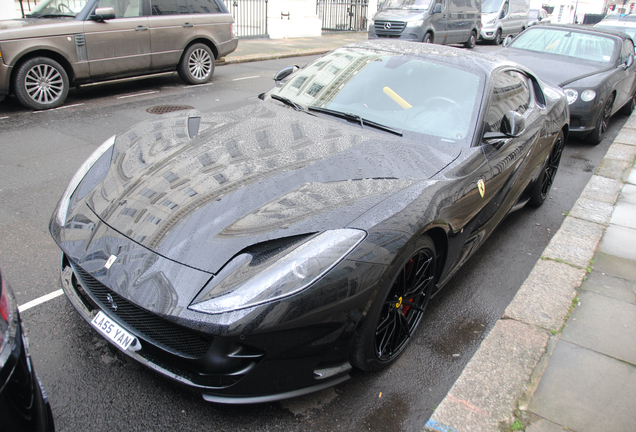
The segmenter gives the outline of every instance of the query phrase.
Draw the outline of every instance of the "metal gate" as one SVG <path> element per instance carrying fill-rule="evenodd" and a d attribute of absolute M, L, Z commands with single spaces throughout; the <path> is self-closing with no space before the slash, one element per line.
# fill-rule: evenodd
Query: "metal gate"
<path fill-rule="evenodd" d="M 317 0 L 317 14 L 320 18 L 322 22 L 322 31 L 326 32 L 355 31 L 367 31 L 367 22 L 368 0 Z"/>
<path fill-rule="evenodd" d="M 231 13 L 235 21 L 234 28 L 234 34 L 240 38 L 246 38 L 267 37 L 267 6 L 268 0 L 224 0 L 225 5 Z"/>

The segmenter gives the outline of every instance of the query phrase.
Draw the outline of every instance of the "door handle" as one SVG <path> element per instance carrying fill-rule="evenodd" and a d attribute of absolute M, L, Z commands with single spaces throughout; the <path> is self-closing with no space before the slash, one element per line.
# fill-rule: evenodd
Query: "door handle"
<path fill-rule="evenodd" d="M 139 26 L 135 28 L 135 31 L 144 31 L 148 30 L 148 27 L 140 26 Z"/>
<path fill-rule="evenodd" d="M 186 23 L 181 26 L 185 28 L 190 28 L 194 26 L 194 25 L 190 23 Z"/>

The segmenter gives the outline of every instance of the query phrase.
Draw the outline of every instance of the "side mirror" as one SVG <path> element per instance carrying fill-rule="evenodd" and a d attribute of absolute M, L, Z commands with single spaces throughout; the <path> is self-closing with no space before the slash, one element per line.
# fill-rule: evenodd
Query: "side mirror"
<path fill-rule="evenodd" d="M 512 137 L 518 136 L 525 127 L 525 118 L 520 114 L 514 111 L 510 110 L 505 113 L 505 114 L 501 124 L 501 132 Z"/>
<path fill-rule="evenodd" d="M 438 14 L 442 12 L 442 7 L 441 3 L 436 3 L 433 10 L 433 14 Z"/>
<path fill-rule="evenodd" d="M 99 22 L 103 22 L 105 20 L 114 19 L 117 17 L 116 16 L 114 8 L 110 7 L 107 7 L 103 8 L 96 8 L 94 14 L 89 17 L 92 20 Z"/>
<path fill-rule="evenodd" d="M 500 15 L 499 18 L 502 19 L 505 17 L 505 12 L 506 11 L 502 10 Z"/>
<path fill-rule="evenodd" d="M 274 81 L 278 82 L 281 81 L 286 78 L 300 68 L 296 65 L 292 65 L 285 68 L 276 73 L 274 77 Z"/>
<path fill-rule="evenodd" d="M 625 63 L 625 69 L 626 69 L 630 68 L 633 64 L 634 62 L 634 58 L 633 54 L 630 53 Z"/>
<path fill-rule="evenodd" d="M 508 35 L 504 40 L 502 45 L 505 47 L 507 47 L 512 42 L 513 38 L 513 36 L 512 35 Z"/>

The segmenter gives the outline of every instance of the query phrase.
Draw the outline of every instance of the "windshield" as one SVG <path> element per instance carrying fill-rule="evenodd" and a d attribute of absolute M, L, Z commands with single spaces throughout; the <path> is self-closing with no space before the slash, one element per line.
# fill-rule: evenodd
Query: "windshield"
<path fill-rule="evenodd" d="M 89 0 L 46 0 L 39 3 L 27 17 L 34 17 L 45 16 L 49 17 L 54 16 L 69 16 L 74 17 L 85 7 Z"/>
<path fill-rule="evenodd" d="M 431 0 L 387 0 L 380 4 L 378 10 L 385 9 L 428 9 L 431 3 Z"/>
<path fill-rule="evenodd" d="M 498 12 L 503 0 L 485 0 L 482 4 L 482 13 L 494 13 Z"/>
<path fill-rule="evenodd" d="M 461 142 L 470 145 L 483 88 L 483 77 L 471 71 L 421 58 L 406 55 L 390 54 L 343 48 L 321 58 L 287 78 L 282 85 L 271 90 L 268 94 L 280 96 L 303 107 L 324 108 L 364 119 L 406 133 L 413 133 L 436 137 L 450 143 Z"/>
<path fill-rule="evenodd" d="M 631 40 L 636 40 L 636 26 L 618 25 L 621 23 L 613 23 L 617 25 L 611 25 L 600 23 L 594 26 L 596 28 L 622 32 L 626 33 L 633 39 Z"/>
<path fill-rule="evenodd" d="M 560 55 L 578 59 L 606 63 L 610 63 L 617 44 L 613 38 L 595 34 L 581 33 L 569 30 L 564 30 L 548 28 L 531 28 L 522 33 L 514 39 L 510 47 L 530 51 Z"/>

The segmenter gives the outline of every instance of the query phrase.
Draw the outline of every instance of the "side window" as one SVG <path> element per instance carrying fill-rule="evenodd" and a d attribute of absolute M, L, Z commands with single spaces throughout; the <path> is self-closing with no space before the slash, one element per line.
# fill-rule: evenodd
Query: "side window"
<path fill-rule="evenodd" d="M 181 7 L 178 0 L 150 0 L 151 10 L 151 15 L 155 16 L 158 15 L 176 15 L 180 13 L 186 13 L 185 8 Z"/>
<path fill-rule="evenodd" d="M 220 9 L 217 3 L 213 0 L 188 0 L 188 5 L 189 13 L 196 14 L 204 14 L 221 13 Z"/>
<path fill-rule="evenodd" d="M 99 0 L 95 8 L 99 8 L 112 7 L 115 11 L 116 18 L 137 17 L 141 16 L 141 0 Z"/>
<path fill-rule="evenodd" d="M 509 9 L 509 2 L 510 1 L 506 0 L 503 7 L 500 17 L 502 18 L 508 15 Z"/>
<path fill-rule="evenodd" d="M 621 53 L 620 63 L 624 63 L 628 58 L 630 54 L 634 54 L 634 48 L 633 44 L 631 40 L 624 40 L 623 43 Z"/>
<path fill-rule="evenodd" d="M 521 73 L 516 71 L 505 71 L 499 73 L 494 79 L 493 92 L 491 96 L 490 106 L 485 120 L 486 124 L 485 131 L 496 132 L 501 132 L 501 123 L 506 112 L 510 110 L 516 111 L 520 114 L 524 114 L 530 106 L 531 100 L 531 92 L 529 86 L 527 77 Z"/>

